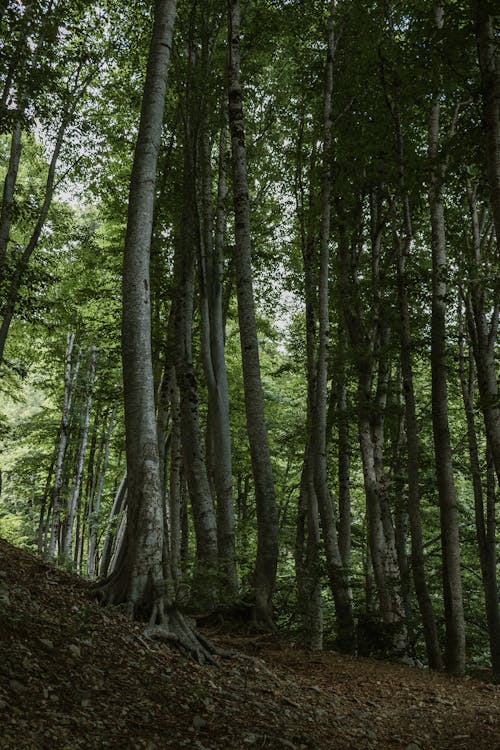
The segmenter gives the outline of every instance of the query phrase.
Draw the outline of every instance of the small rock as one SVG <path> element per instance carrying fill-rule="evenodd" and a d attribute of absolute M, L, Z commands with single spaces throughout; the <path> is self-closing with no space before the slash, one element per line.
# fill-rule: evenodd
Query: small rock
<path fill-rule="evenodd" d="M 9 686 L 12 691 L 17 694 L 21 694 L 22 693 L 26 690 L 26 686 L 16 680 L 12 680 L 9 682 Z"/>
<path fill-rule="evenodd" d="M 412 667 L 416 666 L 415 660 L 411 657 L 407 655 L 402 656 L 398 659 L 399 663 L 404 665 L 407 666 Z"/>
<path fill-rule="evenodd" d="M 254 744 L 256 743 L 258 739 L 257 735 L 256 735 L 252 733 L 247 733 L 243 739 L 243 742 L 247 744 Z"/>
<path fill-rule="evenodd" d="M 53 642 L 49 639 L 41 638 L 40 641 L 46 648 L 51 650 L 55 647 L 54 646 Z"/>
<path fill-rule="evenodd" d="M 7 587 L 3 585 L 4 584 L 0 585 L 0 604 L 5 606 L 9 606 L 10 604 L 10 599 L 9 592 L 7 588 Z"/>
<path fill-rule="evenodd" d="M 76 657 L 80 657 L 81 655 L 81 651 L 80 647 L 74 644 L 69 644 L 68 649 L 72 655 Z"/>
<path fill-rule="evenodd" d="M 195 730 L 199 731 L 207 725 L 207 721 L 202 717 L 197 715 L 193 719 L 192 724 Z"/>
<path fill-rule="evenodd" d="M 410 743 L 410 744 L 406 746 L 405 750 L 421 750 L 421 748 L 417 743 L 413 742 Z"/>

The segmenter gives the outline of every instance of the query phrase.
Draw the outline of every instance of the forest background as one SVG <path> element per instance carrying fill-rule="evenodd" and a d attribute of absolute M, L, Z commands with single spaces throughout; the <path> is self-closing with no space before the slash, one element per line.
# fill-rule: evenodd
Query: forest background
<path fill-rule="evenodd" d="M 500 473 L 500 416 L 497 379 L 498 273 L 500 226 L 500 163 L 498 21 L 490 2 L 325 2 L 321 0 L 183 1 L 82 3 L 52 0 L 8 1 L 0 9 L 0 153 L 3 187 L 0 221 L 1 535 L 83 575 L 104 580 L 104 597 L 165 625 L 158 597 L 148 589 L 166 581 L 168 609 L 181 629 L 180 607 L 198 615 L 248 616 L 311 647 L 416 659 L 458 674 L 474 664 L 491 664 L 495 681 L 500 679 L 500 617 L 497 583 L 497 502 Z M 143 433 L 138 413 L 125 418 L 121 368 L 145 353 L 132 342 L 139 319 L 151 327 L 151 393 L 155 395 L 153 460 L 144 445 L 131 451 L 131 435 Z M 140 275 L 131 269 L 134 182 L 149 102 L 158 105 L 160 128 L 152 179 L 150 225 Z M 160 507 L 138 486 L 130 455 L 158 463 Z M 122 283 L 126 301 L 132 285 L 146 290 L 150 315 L 125 302 L 122 339 Z M 152 80 L 168 82 L 164 99 Z M 155 554 L 164 574 L 151 573 Z M 126 476 L 125 423 L 130 457 Z"/>

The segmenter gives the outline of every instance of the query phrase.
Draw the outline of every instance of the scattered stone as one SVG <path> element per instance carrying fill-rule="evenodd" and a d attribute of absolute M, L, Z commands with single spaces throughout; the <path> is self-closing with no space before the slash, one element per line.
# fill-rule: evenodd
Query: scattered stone
<path fill-rule="evenodd" d="M 41 638 L 40 641 L 47 649 L 52 650 L 54 647 L 54 642 L 49 639 Z"/>
<path fill-rule="evenodd" d="M 18 694 L 24 693 L 26 689 L 26 686 L 16 680 L 10 680 L 9 685 L 10 690 L 15 693 Z"/>
<path fill-rule="evenodd" d="M 7 587 L 3 584 L 1 584 L 0 587 L 0 605 L 9 606 L 10 604 L 10 600 L 9 591 Z"/>
<path fill-rule="evenodd" d="M 197 715 L 193 719 L 193 720 L 192 724 L 195 730 L 198 731 L 202 729 L 207 725 L 207 721 L 202 717 Z"/>
<path fill-rule="evenodd" d="M 73 656 L 76 657 L 80 657 L 81 655 L 81 651 L 80 647 L 74 644 L 69 644 L 68 649 Z"/>
<path fill-rule="evenodd" d="M 244 736 L 243 741 L 245 743 L 251 745 L 256 743 L 258 739 L 257 735 L 252 733 L 248 733 Z"/>
<path fill-rule="evenodd" d="M 405 750 L 421 750 L 421 746 L 414 742 L 411 742 L 410 744 L 406 746 Z"/>

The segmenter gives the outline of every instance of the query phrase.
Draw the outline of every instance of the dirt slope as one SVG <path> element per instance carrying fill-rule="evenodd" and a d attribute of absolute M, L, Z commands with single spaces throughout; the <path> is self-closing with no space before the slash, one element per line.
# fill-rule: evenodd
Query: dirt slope
<path fill-rule="evenodd" d="M 36 749 L 65 750 L 109 748 L 159 750 L 166 748 L 201 750 L 266 748 L 270 750 L 368 750 L 374 748 L 410 750 L 500 750 L 500 688 L 470 680 L 458 680 L 401 666 L 328 654 L 310 655 L 256 638 L 225 638 L 223 646 L 246 652 L 215 667 L 198 667 L 163 645 L 144 640 L 140 629 L 113 612 L 102 610 L 90 600 L 86 584 L 45 564 L 0 540 L 0 750 Z"/>

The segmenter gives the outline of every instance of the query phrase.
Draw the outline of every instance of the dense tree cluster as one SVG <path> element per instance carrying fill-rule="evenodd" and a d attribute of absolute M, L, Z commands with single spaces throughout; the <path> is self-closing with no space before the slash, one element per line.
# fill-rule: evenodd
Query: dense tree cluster
<path fill-rule="evenodd" d="M 181 612 L 248 614 L 258 627 L 280 628 L 315 650 L 332 643 L 341 651 L 423 659 L 431 667 L 462 675 L 471 662 L 491 663 L 494 680 L 500 680 L 497 505 L 500 477 L 500 409 L 498 381 L 500 206 L 500 90 L 499 19 L 490 0 L 229 0 L 83 3 L 76 0 L 7 0 L 0 11 L 0 164 L 3 187 L 0 218 L 1 533 L 97 581 L 101 597 L 150 622 L 150 631 L 209 659 L 211 646 L 189 627 Z"/>

